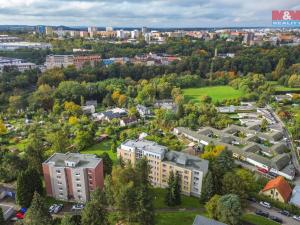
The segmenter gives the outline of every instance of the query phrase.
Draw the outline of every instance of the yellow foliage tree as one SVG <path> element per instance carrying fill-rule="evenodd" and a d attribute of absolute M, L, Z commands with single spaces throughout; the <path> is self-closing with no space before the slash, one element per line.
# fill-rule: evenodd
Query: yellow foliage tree
<path fill-rule="evenodd" d="M 73 102 L 64 102 L 64 109 L 69 112 L 72 113 L 78 113 L 80 111 L 81 107 Z"/>
<path fill-rule="evenodd" d="M 119 91 L 114 91 L 111 97 L 115 104 L 116 103 L 117 104 L 119 100 L 120 96 L 121 95 Z"/>
<path fill-rule="evenodd" d="M 69 117 L 68 123 L 71 125 L 76 125 L 78 122 L 78 118 L 74 116 L 70 116 L 72 117 Z"/>
<path fill-rule="evenodd" d="M 220 145 L 216 145 L 218 146 L 215 146 L 211 148 L 207 148 L 203 154 L 202 153 L 201 158 L 209 160 L 213 159 L 220 155 L 220 154 L 225 148 L 225 146 Z"/>
<path fill-rule="evenodd" d="M 126 104 L 127 97 L 124 95 L 120 95 L 118 101 L 118 105 L 120 106 L 124 106 L 125 102 Z"/>
<path fill-rule="evenodd" d="M 7 129 L 3 121 L 1 119 L 0 122 L 0 135 L 6 134 L 7 133 Z"/>

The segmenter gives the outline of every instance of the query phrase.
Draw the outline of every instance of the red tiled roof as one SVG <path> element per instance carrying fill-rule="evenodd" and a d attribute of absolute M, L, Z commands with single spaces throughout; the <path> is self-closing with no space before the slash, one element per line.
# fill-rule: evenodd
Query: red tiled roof
<path fill-rule="evenodd" d="M 286 180 L 281 176 L 279 176 L 276 178 L 271 180 L 267 183 L 262 191 L 263 192 L 272 189 L 277 189 L 277 190 L 286 202 L 287 202 L 292 192 L 292 190 L 290 186 Z"/>

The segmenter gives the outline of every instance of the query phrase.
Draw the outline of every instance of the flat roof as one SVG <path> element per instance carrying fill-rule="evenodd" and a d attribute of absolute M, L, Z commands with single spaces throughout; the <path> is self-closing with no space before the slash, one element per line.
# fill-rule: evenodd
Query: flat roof
<path fill-rule="evenodd" d="M 97 157 L 97 156 L 92 154 L 88 154 L 72 153 L 69 152 L 65 154 L 63 153 L 56 153 L 54 154 L 43 163 L 47 164 L 51 164 L 57 167 L 66 167 L 65 161 L 66 162 L 67 161 L 76 163 L 76 166 L 73 168 L 95 168 L 102 159 Z"/>
<path fill-rule="evenodd" d="M 121 144 L 132 148 L 143 149 L 141 150 L 152 152 L 156 154 L 163 154 L 167 151 L 167 147 L 160 145 L 155 142 L 146 140 L 128 140 L 124 142 Z"/>

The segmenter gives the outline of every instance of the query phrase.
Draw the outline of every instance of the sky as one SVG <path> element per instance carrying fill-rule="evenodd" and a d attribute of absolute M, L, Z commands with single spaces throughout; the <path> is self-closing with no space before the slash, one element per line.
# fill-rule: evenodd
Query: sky
<path fill-rule="evenodd" d="M 0 0 L 0 25 L 39 25 L 37 24 L 50 25 L 83 26 L 94 26 L 103 27 L 107 26 L 120 27 L 139 27 L 144 26 L 161 28 L 168 27 L 215 27 L 238 26 L 271 26 L 271 10 L 295 10 L 300 9 L 300 0 L 125 0 L 25 0 Z"/>

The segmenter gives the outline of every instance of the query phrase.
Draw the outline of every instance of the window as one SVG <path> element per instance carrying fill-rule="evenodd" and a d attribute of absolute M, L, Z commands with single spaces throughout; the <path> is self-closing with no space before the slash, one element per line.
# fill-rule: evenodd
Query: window
<path fill-rule="evenodd" d="M 77 184 L 77 187 L 81 187 L 81 184 Z"/>
<path fill-rule="evenodd" d="M 56 170 L 56 173 L 60 174 L 62 172 L 60 170 Z"/>
<path fill-rule="evenodd" d="M 80 191 L 82 190 L 77 190 L 78 193 L 82 192 Z"/>
<path fill-rule="evenodd" d="M 61 179 L 61 176 L 57 176 L 57 179 Z"/>
<path fill-rule="evenodd" d="M 78 172 L 75 173 L 76 176 L 80 176 L 80 173 Z"/>

